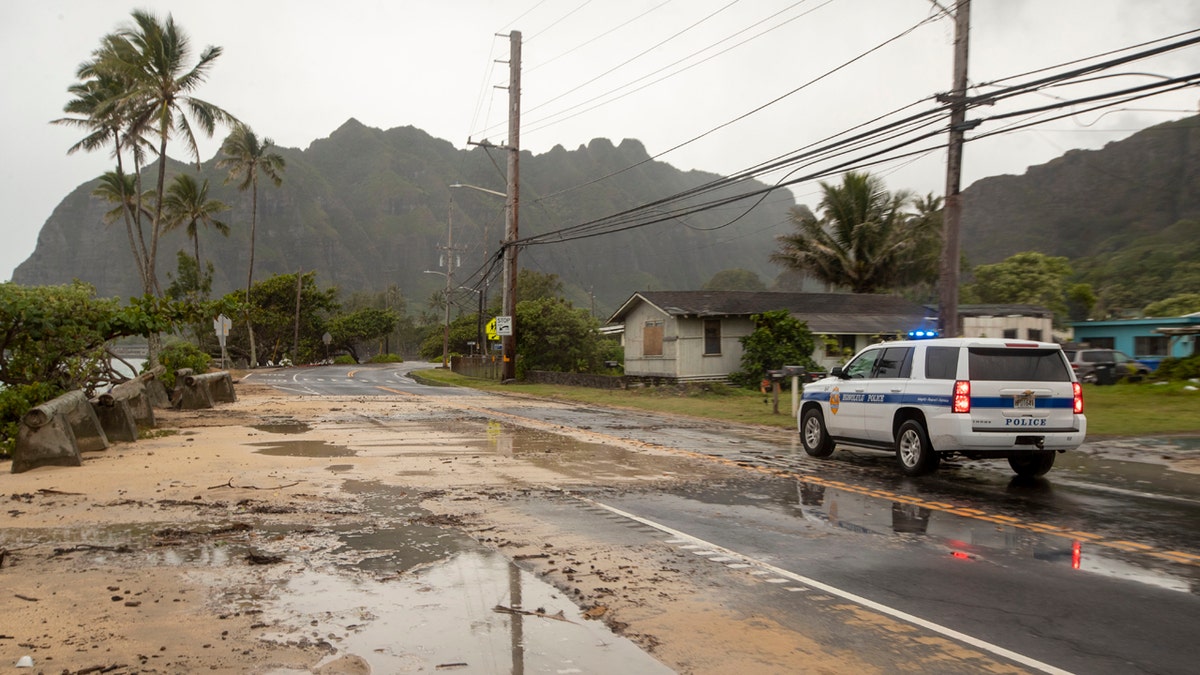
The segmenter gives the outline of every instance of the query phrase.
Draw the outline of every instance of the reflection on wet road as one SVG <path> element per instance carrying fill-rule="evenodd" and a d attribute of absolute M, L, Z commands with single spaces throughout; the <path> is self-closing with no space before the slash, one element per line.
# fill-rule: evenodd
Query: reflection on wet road
<path fill-rule="evenodd" d="M 311 563 L 297 573 L 280 578 L 265 604 L 264 620 L 278 627 L 265 633 L 268 640 L 336 643 L 339 652 L 360 655 L 375 673 L 423 672 L 447 669 L 492 673 L 559 672 L 670 672 L 629 642 L 612 634 L 602 623 L 580 619 L 578 608 L 554 588 L 523 571 L 505 557 L 483 548 L 457 531 L 425 522 L 427 516 L 404 490 L 375 483 L 351 481 L 345 491 L 363 498 L 362 508 L 377 525 L 336 527 L 332 531 L 338 541 L 328 548 L 333 568 Z"/>

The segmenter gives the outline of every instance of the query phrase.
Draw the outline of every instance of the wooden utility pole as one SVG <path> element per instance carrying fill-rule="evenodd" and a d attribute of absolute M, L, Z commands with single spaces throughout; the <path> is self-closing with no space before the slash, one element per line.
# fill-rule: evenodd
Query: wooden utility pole
<path fill-rule="evenodd" d="M 970 0 L 958 0 L 954 9 L 955 27 L 953 78 L 953 91 L 940 99 L 951 104 L 946 184 L 943 218 L 943 249 L 940 268 L 940 307 L 938 328 L 940 336 L 953 337 L 961 335 L 958 314 L 958 303 L 960 260 L 960 227 L 962 208 L 960 191 L 963 141 L 966 118 L 966 101 Z"/>
<path fill-rule="evenodd" d="M 518 239 L 520 95 L 521 53 L 521 32 L 513 31 L 509 34 L 510 42 L 510 75 L 508 89 L 509 112 L 507 149 L 508 155 L 507 172 L 506 219 L 503 276 L 503 312 L 512 319 L 512 334 L 502 336 L 503 357 L 501 381 L 516 378 L 516 319 L 517 248 L 514 242 Z"/>
<path fill-rule="evenodd" d="M 445 249 L 445 275 L 446 279 L 445 294 L 443 299 L 444 303 L 443 359 L 442 364 L 443 369 L 449 368 L 448 346 L 450 327 L 450 298 L 452 290 L 452 280 L 454 265 L 455 250 L 452 243 L 452 212 L 453 206 L 452 201 L 448 207 L 447 242 Z"/>

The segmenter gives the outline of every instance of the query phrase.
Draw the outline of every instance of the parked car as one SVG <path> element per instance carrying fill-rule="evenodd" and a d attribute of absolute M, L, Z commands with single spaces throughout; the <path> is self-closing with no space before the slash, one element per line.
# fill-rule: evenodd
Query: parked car
<path fill-rule="evenodd" d="M 935 471 L 944 456 L 1006 458 L 1014 472 L 1023 477 L 1043 476 L 1054 464 L 1056 453 L 1079 448 L 1086 435 L 1082 390 L 1060 346 L 1053 343 L 981 338 L 945 338 L 881 343 L 862 350 L 844 366 L 832 369 L 830 375 L 804 387 L 797 423 L 803 447 L 811 457 L 828 457 L 840 445 L 893 450 L 903 473 L 914 477 Z"/>
<path fill-rule="evenodd" d="M 1068 348 L 1063 350 L 1074 371 L 1077 379 L 1082 382 L 1101 384 L 1111 384 L 1125 379 L 1136 381 L 1143 379 L 1152 372 L 1150 367 L 1117 350 L 1097 348 Z"/>

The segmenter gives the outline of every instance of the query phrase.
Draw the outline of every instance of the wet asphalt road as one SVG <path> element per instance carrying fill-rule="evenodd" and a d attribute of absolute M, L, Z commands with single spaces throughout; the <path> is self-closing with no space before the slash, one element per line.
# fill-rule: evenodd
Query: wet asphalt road
<path fill-rule="evenodd" d="M 669 491 L 651 490 L 565 495 L 557 503 L 531 502 L 526 508 L 590 529 L 599 514 L 638 527 L 614 536 L 614 546 L 660 535 L 689 553 L 710 558 L 713 576 L 751 570 L 769 580 L 745 603 L 773 613 L 781 622 L 802 621 L 815 595 L 860 603 L 940 636 L 966 643 L 1032 672 L 1123 673 L 1193 673 L 1200 658 L 1195 631 L 1200 622 L 1200 488 L 1195 475 L 1169 471 L 1160 458 L 1199 455 L 1200 448 L 1186 440 L 1137 443 L 1094 444 L 1064 457 L 1044 480 L 1014 480 L 1005 462 L 948 462 L 936 475 L 913 480 L 899 475 L 887 454 L 840 450 L 826 461 L 805 456 L 793 433 L 716 427 L 703 422 L 633 412 L 558 405 L 539 407 L 524 402 L 490 407 L 507 426 L 520 426 L 520 418 L 680 450 L 745 468 L 745 478 Z M 255 374 L 256 379 L 290 393 L 365 396 L 397 394 L 481 398 L 477 391 L 423 386 L 407 377 L 404 368 L 330 366 Z"/>

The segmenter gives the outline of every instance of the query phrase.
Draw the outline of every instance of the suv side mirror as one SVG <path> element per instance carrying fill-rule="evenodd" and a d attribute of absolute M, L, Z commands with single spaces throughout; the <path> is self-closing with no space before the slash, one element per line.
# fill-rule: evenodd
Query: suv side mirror
<path fill-rule="evenodd" d="M 842 379 L 850 379 L 844 373 L 842 366 L 835 366 L 830 370 L 830 375 Z"/>

